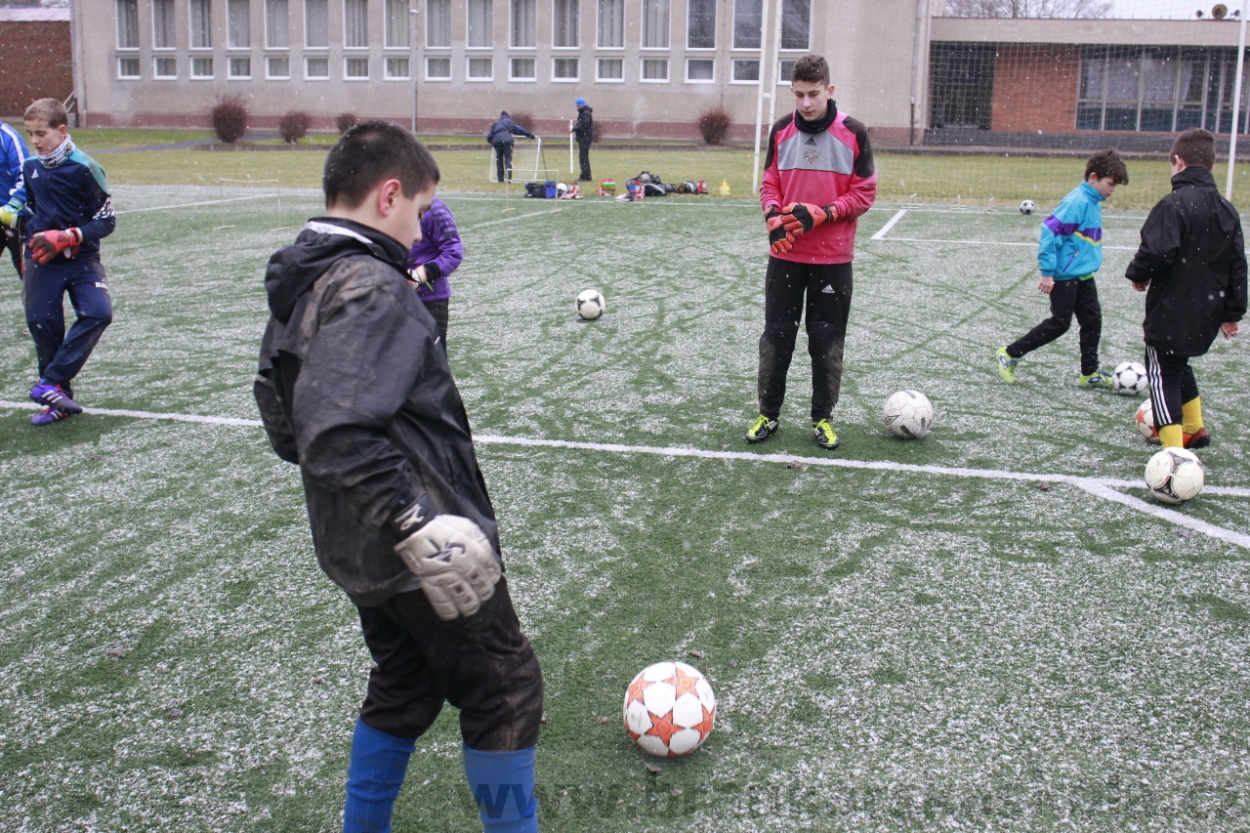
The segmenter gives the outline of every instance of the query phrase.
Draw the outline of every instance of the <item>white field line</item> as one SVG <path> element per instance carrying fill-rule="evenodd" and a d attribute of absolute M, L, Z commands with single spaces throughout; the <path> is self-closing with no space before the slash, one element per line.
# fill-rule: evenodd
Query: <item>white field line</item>
<path fill-rule="evenodd" d="M 874 235 L 872 240 L 881 240 L 885 242 L 934 243 L 982 246 L 1021 246 L 1035 248 L 1039 245 L 1035 242 L 1015 242 L 941 239 L 901 238 L 897 237 L 889 238 L 879 237 Z M 1102 246 L 1102 250 L 1137 251 L 1137 247 L 1112 246 Z"/>
<path fill-rule="evenodd" d="M 903 216 L 907 213 L 908 209 L 903 208 L 897 211 L 891 218 L 877 233 L 872 236 L 871 240 L 879 240 L 884 239 L 886 235 Z"/>
<path fill-rule="evenodd" d="M 1200 532 L 1250 550 L 1250 535 L 1207 523 L 1121 493 L 1117 489 L 1140 488 L 1144 485 L 1138 481 L 1083 477 L 1059 474 L 1020 473 L 1000 470 L 896 463 L 891 461 L 872 461 L 745 452 L 715 451 L 693 448 L 642 446 L 485 435 L 477 435 L 474 440 L 479 443 L 544 448 L 552 448 L 672 457 L 807 465 L 862 470 L 902 472 L 954 477 L 994 480 L 1067 483 L 1101 498 L 1115 502 L 1165 521 Z M 89 408 L 84 412 L 90 414 L 229 426 L 263 427 L 259 420 L 113 409 Z M 1203 493 L 1217 496 L 1250 497 L 1250 488 L 1206 486 Z M 40 406 L 31 403 L 0 400 L 0 408 L 39 410 Z"/>
<path fill-rule="evenodd" d="M 205 206 L 275 197 L 277 193 L 273 192 L 242 197 L 230 198 L 163 206 L 133 209 L 115 210 L 113 214 L 118 215 L 177 209 L 189 207 Z"/>

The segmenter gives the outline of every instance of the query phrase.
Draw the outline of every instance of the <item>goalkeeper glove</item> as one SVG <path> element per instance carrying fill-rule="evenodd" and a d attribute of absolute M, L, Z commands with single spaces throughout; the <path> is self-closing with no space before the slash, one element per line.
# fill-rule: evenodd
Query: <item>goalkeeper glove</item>
<path fill-rule="evenodd" d="M 783 214 L 775 207 L 771 207 L 765 217 L 769 235 L 770 252 L 775 255 L 785 254 L 793 250 L 794 234 L 793 229 L 787 227 Z M 798 227 L 798 223 L 793 223 L 794 227 Z"/>
<path fill-rule="evenodd" d="M 782 209 L 784 216 L 796 221 L 801 225 L 803 232 L 811 231 L 814 227 L 837 220 L 839 215 L 837 207 L 833 203 L 823 206 L 804 203 L 792 203 Z"/>
<path fill-rule="evenodd" d="M 49 230 L 37 233 L 31 238 L 30 245 L 34 260 L 41 265 L 46 264 L 66 249 L 70 249 L 70 257 L 76 256 L 77 248 L 82 242 L 82 232 L 77 228 L 70 228 L 64 231 L 58 230 Z"/>
<path fill-rule="evenodd" d="M 451 515 L 436 515 L 429 519 L 429 501 L 423 497 L 403 511 L 394 521 L 401 533 L 410 532 L 394 549 L 411 571 L 420 578 L 422 590 L 440 619 L 451 621 L 462 615 L 467 617 L 477 613 L 483 603 L 490 599 L 502 574 L 500 563 L 489 540 L 477 524 L 469 518 Z"/>
<path fill-rule="evenodd" d="M 0 208 L 0 224 L 9 228 L 16 228 L 17 218 L 24 206 L 22 203 L 15 199 Z"/>

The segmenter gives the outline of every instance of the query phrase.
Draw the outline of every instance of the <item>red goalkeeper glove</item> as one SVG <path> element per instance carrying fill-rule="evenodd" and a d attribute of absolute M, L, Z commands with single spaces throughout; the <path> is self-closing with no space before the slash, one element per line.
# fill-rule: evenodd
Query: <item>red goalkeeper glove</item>
<path fill-rule="evenodd" d="M 800 224 L 803 232 L 811 231 L 814 227 L 837 220 L 839 215 L 837 207 L 833 203 L 823 206 L 804 203 L 792 203 L 782 208 L 783 216 L 787 222 L 794 221 Z"/>
<path fill-rule="evenodd" d="M 32 237 L 30 244 L 34 260 L 41 265 L 49 262 L 64 250 L 71 249 L 70 258 L 75 255 L 78 247 L 82 242 L 82 232 L 77 228 L 70 228 L 64 231 L 58 230 L 49 230 L 37 233 Z"/>
<path fill-rule="evenodd" d="M 801 234 L 801 225 L 794 221 L 787 225 L 784 215 L 775 207 L 771 207 L 766 214 L 766 226 L 769 232 L 770 251 L 775 255 L 785 254 L 792 250 L 796 232 Z"/>

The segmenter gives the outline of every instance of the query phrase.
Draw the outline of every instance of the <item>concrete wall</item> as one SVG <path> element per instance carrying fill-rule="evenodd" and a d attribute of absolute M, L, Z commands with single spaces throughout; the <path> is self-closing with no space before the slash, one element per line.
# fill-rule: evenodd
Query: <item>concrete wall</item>
<path fill-rule="evenodd" d="M 29 104 L 37 98 L 52 97 L 65 100 L 73 90 L 73 79 L 70 23 L 57 21 L 0 21 L 0 90 L 0 116 L 7 117 L 21 116 Z"/>

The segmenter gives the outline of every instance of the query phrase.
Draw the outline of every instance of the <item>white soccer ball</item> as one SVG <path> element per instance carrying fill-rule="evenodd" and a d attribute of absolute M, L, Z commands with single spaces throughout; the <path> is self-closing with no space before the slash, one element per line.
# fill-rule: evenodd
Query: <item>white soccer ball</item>
<path fill-rule="evenodd" d="M 579 315 L 584 319 L 590 320 L 597 319 L 605 311 L 606 303 L 602 294 L 593 289 L 587 289 L 578 295 L 576 301 L 576 308 Z"/>
<path fill-rule="evenodd" d="M 1134 421 L 1139 432 L 1148 443 L 1155 444 L 1161 444 L 1161 440 L 1154 423 L 1152 401 L 1148 398 L 1141 403 L 1135 414 Z"/>
<path fill-rule="evenodd" d="M 1033 214 L 1037 209 L 1036 203 L 1030 199 L 1025 199 L 1020 203 L 1019 208 L 1020 213 L 1027 216 Z"/>
<path fill-rule="evenodd" d="M 883 411 L 884 424 L 893 435 L 906 439 L 921 439 L 928 433 L 933 417 L 933 407 L 929 399 L 922 393 L 912 390 L 896 392 L 886 400 Z"/>
<path fill-rule="evenodd" d="M 645 752 L 660 757 L 681 757 L 697 749 L 712 731 L 716 710 L 716 701 L 711 686 L 700 671 L 683 662 L 660 662 L 647 667 L 635 677 L 628 687 L 624 702 L 624 724 L 629 735 Z"/>
<path fill-rule="evenodd" d="M 1147 389 L 1148 383 L 1145 366 L 1137 362 L 1128 361 L 1120 364 L 1113 370 L 1113 387 L 1116 392 L 1123 395 L 1137 395 Z"/>
<path fill-rule="evenodd" d="M 1181 448 L 1167 448 L 1153 455 L 1145 467 L 1145 480 L 1150 493 L 1157 499 L 1168 504 L 1179 504 L 1195 498 L 1202 490 L 1205 480 L 1205 466 L 1194 452 Z"/>

